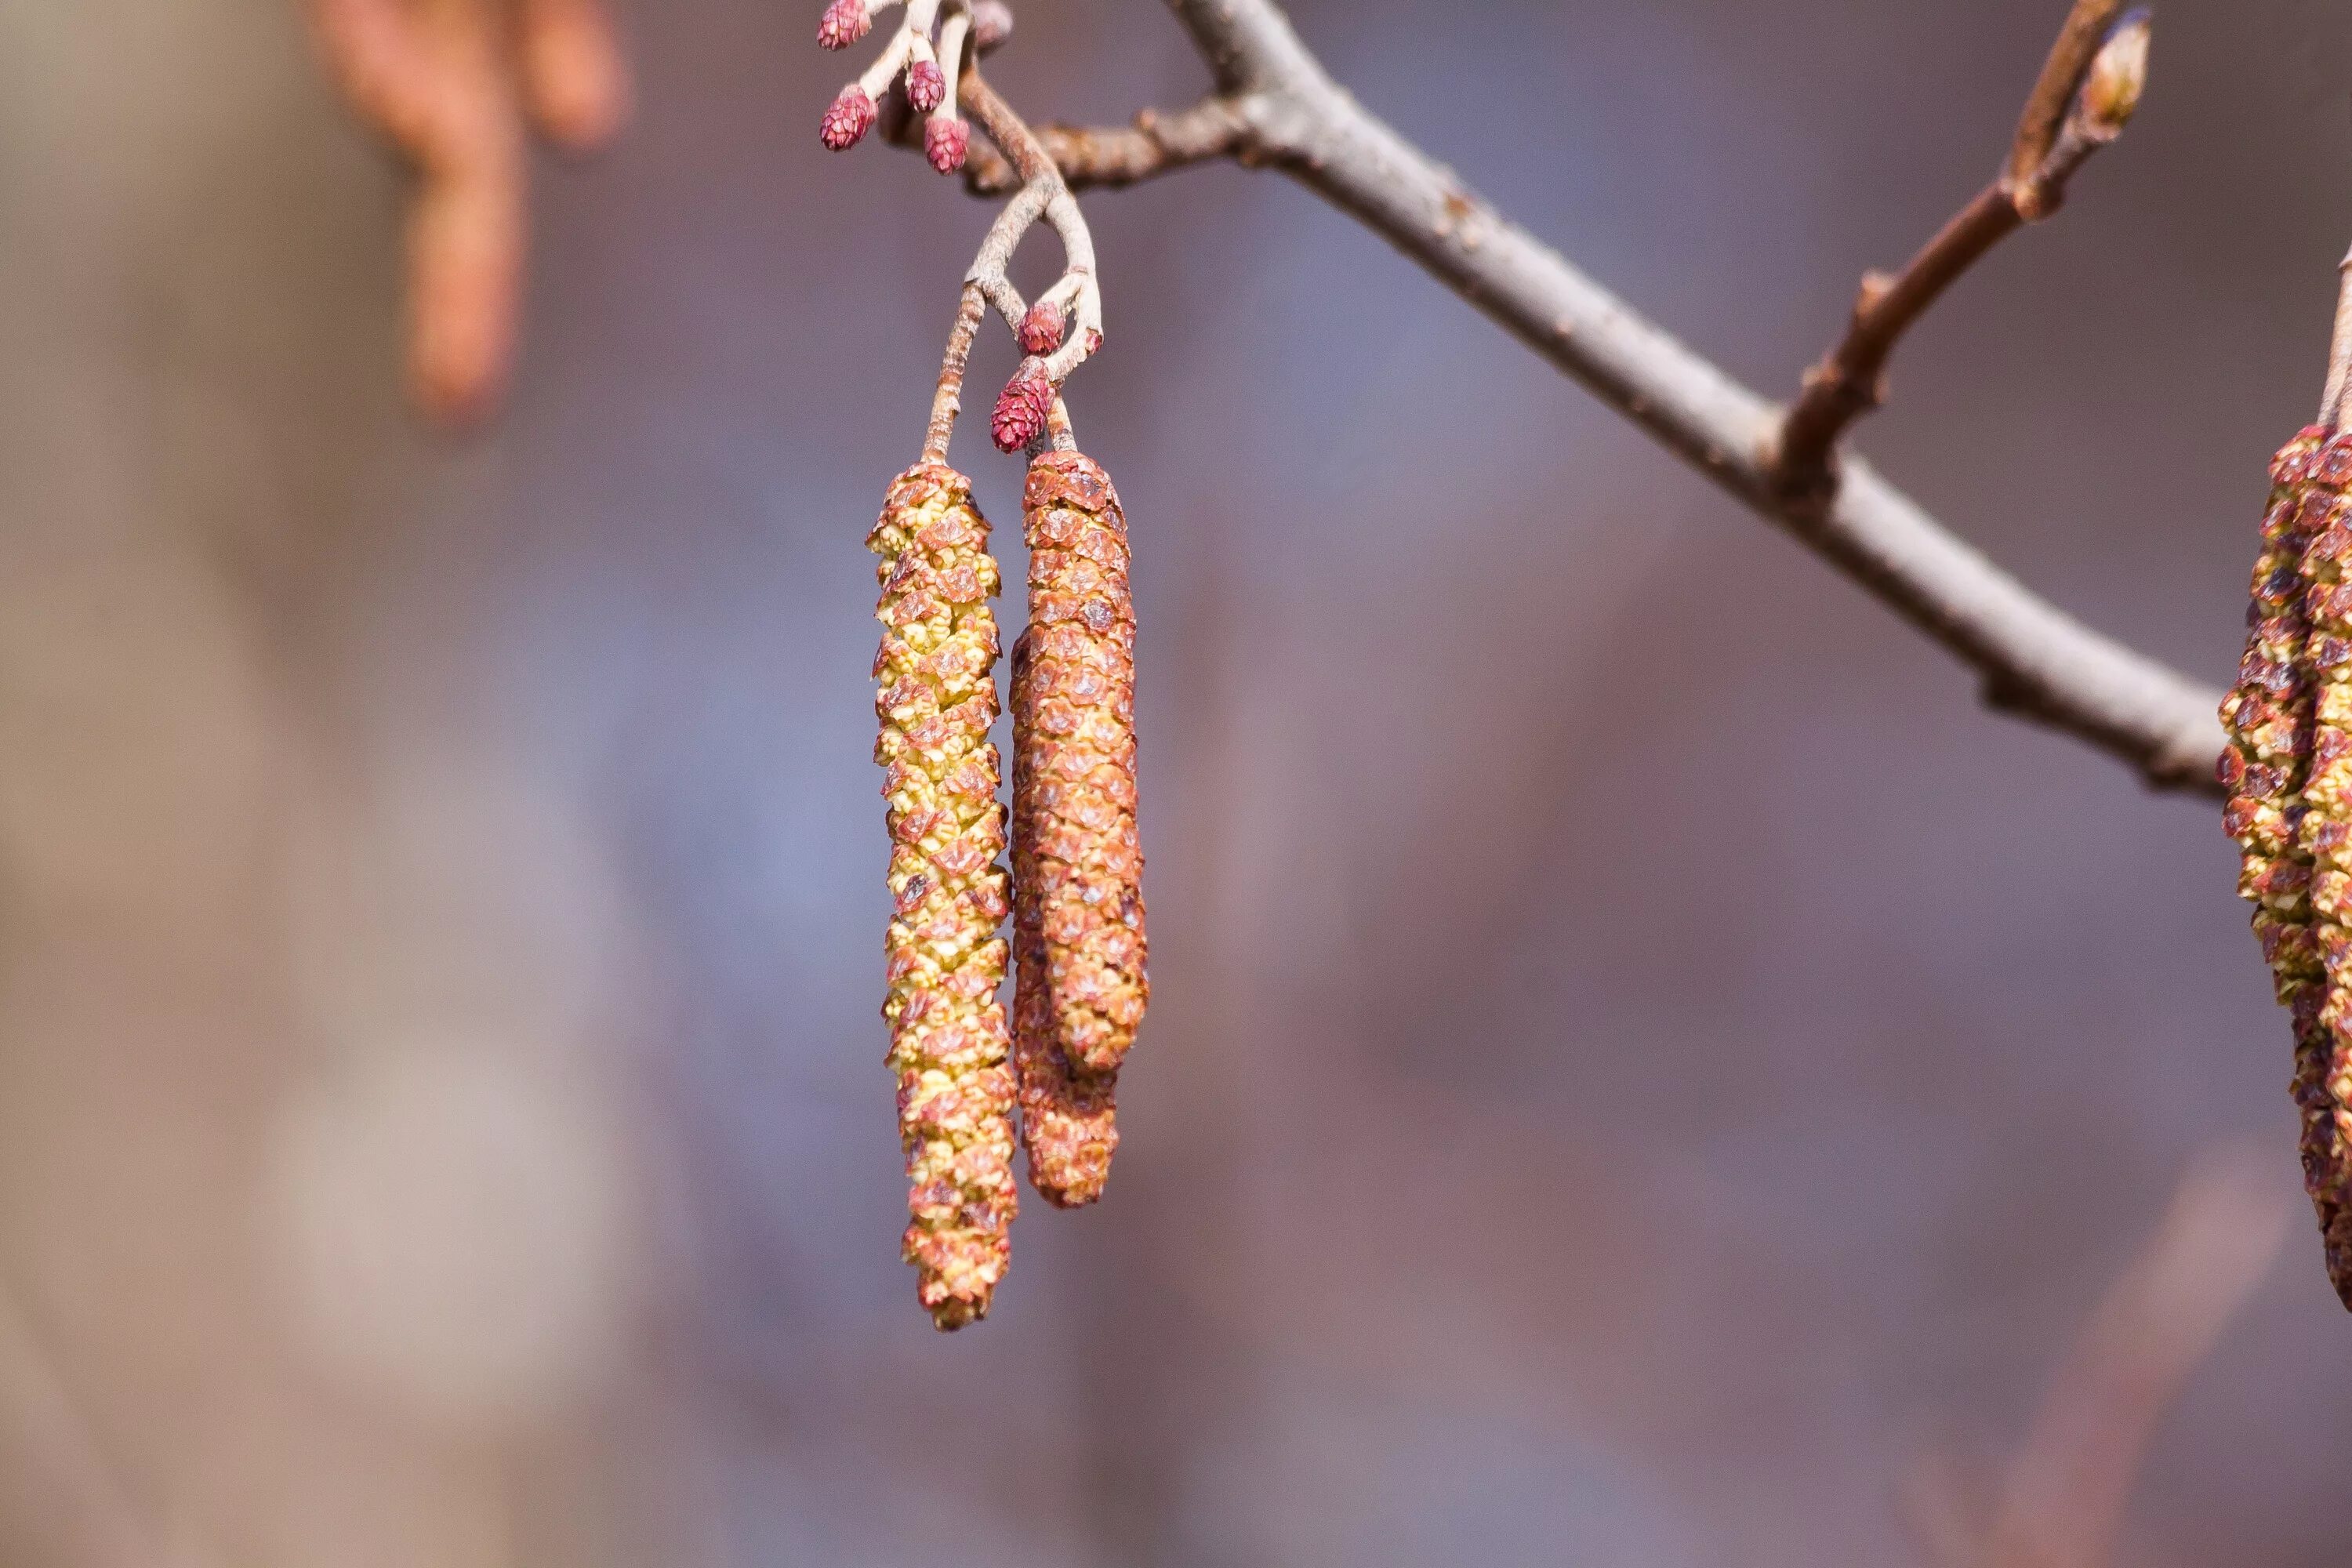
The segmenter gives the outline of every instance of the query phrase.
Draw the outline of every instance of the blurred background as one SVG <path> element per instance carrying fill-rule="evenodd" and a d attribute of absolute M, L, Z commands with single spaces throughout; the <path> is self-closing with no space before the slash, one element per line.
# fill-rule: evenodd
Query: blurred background
<path fill-rule="evenodd" d="M 2297 1187 L 2288 1049 L 2210 805 L 2154 797 L 2087 749 L 1983 714 L 1956 668 L 1341 216 L 1281 179 L 1219 166 L 1087 201 L 1105 269 L 1111 347 L 1072 387 L 1081 440 L 1119 481 L 1134 531 L 1155 1010 L 1121 1089 L 1124 1143 L 1108 1200 L 1073 1216 L 1029 1201 L 992 1319 L 941 1337 L 914 1303 L 879 1000 L 885 848 L 870 720 L 873 510 L 916 448 L 956 283 L 991 213 L 900 153 L 823 153 L 814 121 L 848 68 L 812 46 L 816 0 L 625 0 L 640 112 L 608 156 L 538 168 L 530 314 L 509 405 L 478 438 L 435 436 L 401 402 L 398 167 L 342 110 L 289 0 L 8 0 L 0 37 L 0 1561 L 27 1568 L 677 1568 L 763 1563 L 1808 1565 L 1994 1561 L 2002 1527 L 2084 1541 L 2001 1561 L 2299 1568 L 2347 1560 L 2352 1343 Z M 2053 221 L 2006 244 L 1908 342 L 1864 446 L 1898 482 L 2062 605 L 2218 684 L 2233 666 L 2268 454 L 2309 415 L 2352 209 L 2352 15 L 2325 0 L 2168 6 L 2142 116 Z M 1300 29 L 1357 94 L 1540 235 L 1750 384 L 1784 394 L 1837 329 L 1863 268 L 1898 262 L 1995 169 L 2062 0 L 1893 6 L 1855 0 L 1298 0 Z M 1197 94 L 1204 73 L 1160 5 L 1028 0 L 992 76 L 1033 119 L 1114 120 Z M 1017 472 L 968 421 L 960 443 L 1018 583 Z M 974 374 L 992 389 L 1013 357 L 992 331 Z"/>

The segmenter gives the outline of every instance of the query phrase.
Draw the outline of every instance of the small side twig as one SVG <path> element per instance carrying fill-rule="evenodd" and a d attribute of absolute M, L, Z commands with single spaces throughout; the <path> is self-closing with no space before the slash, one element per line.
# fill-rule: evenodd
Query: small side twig
<path fill-rule="evenodd" d="M 1057 123 L 1034 128 L 1035 140 L 1070 189 L 1118 188 L 1202 162 L 1241 154 L 1248 145 L 1249 130 L 1237 107 L 1227 99 L 1211 96 L 1181 110 L 1162 113 L 1147 107 L 1127 127 L 1084 127 Z M 978 150 L 964 168 L 967 189 L 978 195 L 1002 195 L 1018 187 L 1020 177 L 1007 159 Z"/>
<path fill-rule="evenodd" d="M 2058 209 L 2071 176 L 2091 154 L 2119 136 L 2136 106 L 2145 77 L 2151 23 L 2146 12 L 2137 12 L 2109 28 L 2118 0 L 2078 0 L 2033 90 L 2007 167 L 1893 277 L 1874 271 L 1865 275 L 1848 327 L 1841 340 L 1808 374 L 1780 430 L 1772 464 L 1779 490 L 1794 500 L 1817 500 L 1835 488 L 1834 447 L 1849 426 L 1883 402 L 1885 364 L 1903 335 L 1959 277 L 2007 236 Z M 2054 91 L 2055 109 L 2044 110 Z"/>

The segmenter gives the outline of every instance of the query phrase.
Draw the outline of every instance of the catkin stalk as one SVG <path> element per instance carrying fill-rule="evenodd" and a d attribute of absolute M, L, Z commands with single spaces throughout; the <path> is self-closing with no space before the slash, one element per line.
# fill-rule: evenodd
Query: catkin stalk
<path fill-rule="evenodd" d="M 2221 710 L 2229 742 L 2220 769 L 2229 796 L 2223 822 L 2242 850 L 2239 893 L 2255 905 L 2252 920 L 2281 1002 L 2290 1009 L 2296 1046 L 2292 1087 L 2301 1117 L 2301 1152 L 2306 1185 L 2321 1225 L 2330 1279 L 2352 1306 L 2352 1189 L 2347 1183 L 2347 1152 L 2352 1152 L 2352 595 L 2345 568 L 2352 554 L 2345 485 L 2352 477 L 2352 440 L 2316 426 L 2300 432 L 2274 458 L 2239 679 Z"/>
<path fill-rule="evenodd" d="M 1100 1196 L 1117 1142 L 1112 1078 L 1132 1044 L 1148 1000 L 1141 854 L 1136 828 L 1136 747 L 1133 703 L 1134 621 L 1128 576 L 1129 556 L 1124 512 L 1107 474 L 1077 452 L 1046 452 L 1031 462 L 1024 491 L 1024 536 L 1031 552 L 1029 622 L 1014 654 L 1015 1057 L 1021 1088 L 1023 1136 L 1033 1184 L 1051 1201 L 1068 1207 Z"/>
<path fill-rule="evenodd" d="M 963 476 L 940 463 L 919 463 L 895 480 L 867 544 L 877 554 L 883 638 L 876 659 L 877 741 L 892 846 L 886 1004 L 909 1192 L 904 1257 L 919 1270 L 919 1298 L 942 1331 L 982 1318 L 1009 1261 L 1009 1228 L 1018 1205 L 1012 1170 L 1014 1093 L 1006 1017 L 997 994 L 1006 968 L 1006 943 L 995 934 L 1007 911 L 999 755 L 986 735 L 999 710 L 992 676 L 1000 642 L 988 601 L 999 589 L 998 566 L 986 551 L 988 530 Z"/>

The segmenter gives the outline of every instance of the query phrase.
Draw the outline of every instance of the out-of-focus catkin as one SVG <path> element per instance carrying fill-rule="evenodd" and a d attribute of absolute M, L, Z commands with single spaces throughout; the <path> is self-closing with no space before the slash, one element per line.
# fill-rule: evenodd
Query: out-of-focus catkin
<path fill-rule="evenodd" d="M 2347 1152 L 2352 1150 L 2352 510 L 2342 492 L 2352 479 L 2352 439 L 2316 426 L 2300 432 L 2273 460 L 2273 485 L 2252 582 L 2248 636 L 2238 680 L 2221 709 L 2228 738 L 2219 773 L 2229 796 L 2223 821 L 2242 851 L 2239 892 L 2255 905 L 2252 920 L 2281 1002 L 2290 1009 L 2296 1043 L 2293 1090 L 2301 1116 L 2305 1179 L 2322 1227 L 2330 1278 L 2352 1306 L 2352 1213 L 2347 1213 Z"/>
<path fill-rule="evenodd" d="M 919 1271 L 919 1298 L 942 1330 L 982 1318 L 1009 1261 L 1009 1230 L 1017 1205 L 1012 1169 L 1014 1095 L 1006 1017 L 997 994 L 1006 968 L 1007 944 L 995 934 L 1007 911 L 999 757 L 986 734 L 999 710 L 992 676 L 1000 642 L 988 601 L 999 589 L 998 567 L 986 550 L 988 531 L 964 476 L 940 463 L 919 463 L 894 480 L 867 546 L 880 556 L 877 616 L 886 627 L 875 665 L 880 727 L 875 755 L 884 770 L 892 844 L 886 1004 L 910 1195 L 903 1253 Z"/>
<path fill-rule="evenodd" d="M 1116 1141 L 1111 1078 L 1133 1043 L 1149 996 L 1138 834 L 1133 689 L 1134 620 L 1129 585 L 1129 550 L 1123 510 L 1108 478 L 1095 462 L 1075 452 L 1047 452 L 1031 462 L 1024 492 L 1024 536 L 1031 552 L 1029 621 L 1014 656 L 1015 1052 L 1021 1084 L 1024 1137 L 1033 1184 L 1057 1205 L 1085 1204 L 1100 1195 Z"/>

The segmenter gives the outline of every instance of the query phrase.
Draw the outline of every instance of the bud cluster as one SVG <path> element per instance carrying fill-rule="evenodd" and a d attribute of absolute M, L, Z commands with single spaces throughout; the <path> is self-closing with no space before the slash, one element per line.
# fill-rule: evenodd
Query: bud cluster
<path fill-rule="evenodd" d="M 927 158 L 937 171 L 949 174 L 962 167 L 969 151 L 969 134 L 956 106 L 956 84 L 965 47 L 975 31 L 975 15 L 970 7 L 953 4 L 933 38 L 933 25 L 941 9 L 941 0 L 908 0 L 906 18 L 883 52 L 859 79 L 845 87 L 821 118 L 820 140 L 830 150 L 845 151 L 863 139 L 879 120 L 878 101 L 898 84 L 910 110 L 927 118 L 922 140 Z M 875 12 L 897 4 L 899 0 L 831 0 L 820 19 L 816 39 L 822 47 L 838 51 L 861 40 L 871 31 Z"/>

